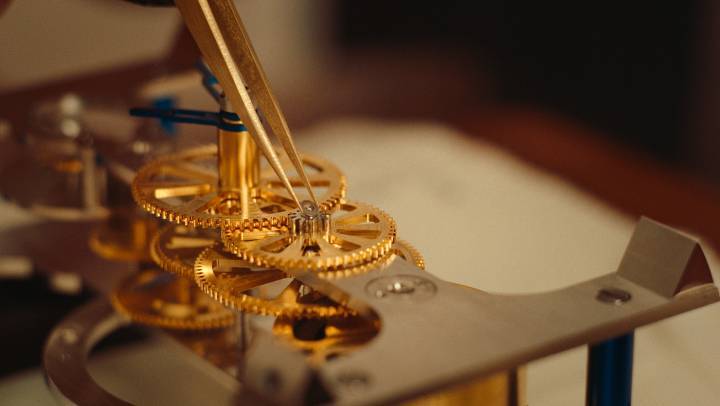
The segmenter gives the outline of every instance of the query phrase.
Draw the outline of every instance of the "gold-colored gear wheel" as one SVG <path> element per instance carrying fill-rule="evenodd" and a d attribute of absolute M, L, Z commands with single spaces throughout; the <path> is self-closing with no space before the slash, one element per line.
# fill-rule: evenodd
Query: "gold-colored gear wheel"
<path fill-rule="evenodd" d="M 203 251 L 197 258 L 195 265 L 195 274 L 196 282 L 202 291 L 227 307 L 249 313 L 295 319 L 339 317 L 353 316 L 355 312 L 319 295 L 306 287 L 299 280 L 292 280 L 283 272 L 276 269 L 264 269 L 258 268 L 226 251 L 216 245 Z M 383 268 L 398 256 L 414 263 L 420 268 L 423 264 L 422 256 L 412 246 L 402 241 L 396 241 L 389 254 L 377 260 L 362 266 L 362 270 L 346 270 L 352 273 L 362 272 Z M 319 275 L 327 278 L 345 276 L 335 273 L 325 272 Z"/>
<path fill-rule="evenodd" d="M 116 311 L 134 322 L 155 327 L 177 330 L 203 330 L 223 328 L 233 325 L 235 318 L 234 313 L 202 293 L 190 280 L 156 269 L 147 269 L 139 272 L 125 279 L 115 290 L 111 296 L 111 301 Z"/>
<path fill-rule="evenodd" d="M 420 252 L 412 245 L 406 241 L 398 239 L 396 239 L 395 243 L 392 248 L 393 253 L 405 260 L 414 264 L 414 265 L 422 270 L 425 270 L 426 264 L 424 258 Z"/>
<path fill-rule="evenodd" d="M 321 236 L 300 233 L 296 236 L 286 227 L 273 237 L 247 241 L 241 231 L 230 229 L 224 229 L 222 234 L 224 243 L 229 251 L 257 266 L 269 267 L 281 269 L 300 269 L 321 272 L 332 271 L 338 273 L 348 272 L 383 258 L 389 253 L 395 239 L 396 229 L 394 220 L 383 211 L 367 204 L 355 202 L 342 202 L 329 213 L 329 223 L 327 233 Z"/>
<path fill-rule="evenodd" d="M 284 272 L 277 269 L 264 269 L 256 267 L 246 261 L 239 259 L 232 254 L 215 247 L 204 250 L 198 257 L 195 264 L 196 283 L 204 293 L 226 306 L 239 311 L 268 316 L 286 316 L 294 318 L 311 318 L 354 315 L 351 310 L 329 301 L 322 303 L 306 300 L 306 294 L 315 299 L 316 293 L 307 293 L 301 282 L 289 278 Z"/>
<path fill-rule="evenodd" d="M 150 244 L 150 253 L 153 260 L 159 267 L 166 271 L 191 279 L 195 278 L 194 264 L 196 259 L 203 250 L 216 244 L 219 240 L 219 235 L 217 231 L 205 229 L 195 229 L 180 225 L 173 224 L 169 224 L 160 229 L 155 235 Z"/>
<path fill-rule="evenodd" d="M 378 334 L 380 327 L 379 321 L 356 315 L 352 315 L 348 317 L 331 317 L 319 319 L 300 319 L 284 316 L 277 317 L 273 325 L 273 334 L 287 342 L 292 346 L 305 353 L 314 363 L 319 364 L 337 356 L 342 356 L 361 348 Z M 418 250 L 405 241 L 397 239 L 391 250 L 394 255 L 414 264 L 421 269 L 425 269 L 424 259 Z"/>
<path fill-rule="evenodd" d="M 132 184 L 132 194 L 137 203 L 148 212 L 169 221 L 191 227 L 210 228 L 234 228 L 242 230 L 277 229 L 286 225 L 288 213 L 297 207 L 277 176 L 269 167 L 261 170 L 258 186 L 245 193 L 235 190 L 221 190 L 218 186 L 218 147 L 213 145 L 192 149 L 160 158 L 149 163 L 139 170 Z M 320 158 L 302 155 L 310 183 L 316 193 L 320 207 L 327 210 L 337 205 L 344 196 L 346 184 L 345 177 L 336 166 Z M 296 188 L 296 194 L 303 199 L 307 194 L 300 177 L 291 177 L 290 181 Z"/>

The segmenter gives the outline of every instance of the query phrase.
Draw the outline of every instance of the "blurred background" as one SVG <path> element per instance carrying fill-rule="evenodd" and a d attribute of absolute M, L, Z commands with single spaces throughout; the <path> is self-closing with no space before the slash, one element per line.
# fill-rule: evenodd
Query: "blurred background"
<path fill-rule="evenodd" d="M 246 0 L 237 2 L 272 81 L 289 110 L 305 108 L 292 117 L 300 125 L 321 115 L 345 113 L 397 116 L 432 116 L 446 118 L 483 104 L 523 106 L 557 114 L 596 130 L 596 134 L 716 183 L 720 182 L 719 143 L 717 139 L 718 74 L 717 23 L 718 7 L 712 0 L 652 5 L 564 4 L 556 6 L 532 2 L 495 0 L 482 2 L 379 1 L 303 0 L 293 2 Z M 161 59 L 175 43 L 180 25 L 174 10 L 143 9 L 115 0 L 23 0 L 10 5 L 0 25 L 1 44 L 0 90 L 5 91 L 98 70 L 114 68 L 152 59 Z M 192 48 L 191 40 L 181 46 Z"/>
<path fill-rule="evenodd" d="M 495 0 L 480 2 L 457 1 L 239 0 L 235 1 L 291 127 L 298 133 L 334 118 L 351 116 L 393 121 L 442 123 L 460 131 L 464 137 L 499 147 L 524 163 L 556 176 L 629 217 L 644 215 L 701 234 L 710 247 L 720 247 L 720 27 L 720 4 L 707 0 L 621 4 L 580 2 L 557 5 L 529 1 Z M 70 90 L 95 98 L 132 98 L 134 91 L 148 80 L 191 70 L 199 55 L 174 8 L 144 8 L 119 0 L 0 0 L 7 7 L 0 19 L 0 117 L 11 121 L 15 130 L 22 132 L 30 108 L 39 100 Z M 45 302 L 58 310 L 39 323 L 36 341 L 26 341 L 27 352 L 37 351 L 49 325 L 67 310 Z M 2 316 L 27 320 L 27 314 Z M 2 282 L 1 286 L 13 291 L 15 287 Z M 420 132 L 416 142 L 425 142 Z"/>
<path fill-rule="evenodd" d="M 346 115 L 437 120 L 462 128 L 469 135 L 485 138 L 542 167 L 562 171 L 566 179 L 634 214 L 644 213 L 707 233 L 708 202 L 695 202 L 699 194 L 717 199 L 720 180 L 720 143 L 718 139 L 720 98 L 719 6 L 710 0 L 647 5 L 575 4 L 552 5 L 518 1 L 461 2 L 395 1 L 300 0 L 289 3 L 279 0 L 238 0 L 238 6 L 292 128 L 301 129 L 328 118 Z M 0 91 L 3 107 L 22 111 L 27 90 L 54 84 L 82 84 L 92 92 L 122 93 L 141 80 L 190 68 L 198 56 L 192 40 L 182 28 L 175 9 L 143 8 L 119 0 L 25 0 L 10 3 L 0 24 Z M 653 194 L 669 188 L 676 192 L 653 197 L 650 211 L 638 209 L 638 183 L 651 184 Z M 638 179 L 617 166 L 643 167 Z M 123 83 L 103 79 L 101 74 L 118 79 L 108 72 L 123 72 Z M 679 219 L 679 211 L 689 211 L 690 220 Z M 98 83 L 86 80 L 91 71 Z M 720 231 L 708 231 L 720 239 Z"/>

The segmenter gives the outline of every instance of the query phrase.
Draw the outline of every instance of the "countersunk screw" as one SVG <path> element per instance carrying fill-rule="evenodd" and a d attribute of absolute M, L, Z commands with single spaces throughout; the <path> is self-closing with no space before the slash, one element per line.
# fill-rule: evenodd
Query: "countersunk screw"
<path fill-rule="evenodd" d="M 387 299 L 420 301 L 428 299 L 434 296 L 437 290 L 435 284 L 425 278 L 414 275 L 396 275 L 385 277 L 377 278 L 369 282 L 366 286 L 366 292 L 373 297 L 380 299 Z"/>
<path fill-rule="evenodd" d="M 378 291 L 383 293 L 385 292 L 395 294 L 411 294 L 415 292 L 415 288 L 412 284 L 405 281 L 400 280 L 396 280 L 389 284 L 385 287 L 384 291 Z"/>
<path fill-rule="evenodd" d="M 320 213 L 319 208 L 311 201 L 305 200 L 301 202 L 301 213 L 308 217 L 313 218 L 319 215 Z"/>
<path fill-rule="evenodd" d="M 632 296 L 629 292 L 618 288 L 604 288 L 599 290 L 596 296 L 596 300 L 606 303 L 617 305 L 621 305 L 631 300 Z"/>

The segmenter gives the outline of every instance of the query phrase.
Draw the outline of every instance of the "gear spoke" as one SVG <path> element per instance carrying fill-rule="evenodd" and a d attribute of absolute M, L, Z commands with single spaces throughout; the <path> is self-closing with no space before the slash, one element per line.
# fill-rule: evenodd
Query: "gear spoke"
<path fill-rule="evenodd" d="M 331 185 L 330 184 L 332 180 L 332 176 L 327 174 L 321 173 L 317 173 L 319 174 L 308 175 L 308 180 L 311 186 L 318 186 L 318 187 Z M 304 188 L 304 185 L 301 179 L 296 177 L 289 178 L 290 182 L 293 187 Z M 269 180 L 268 184 L 271 188 L 278 189 L 284 189 L 282 182 L 278 180 Z"/>
<path fill-rule="evenodd" d="M 266 192 L 264 196 L 265 199 L 271 202 L 282 205 L 286 207 L 291 208 L 297 207 L 289 192 L 285 188 L 281 189 L 271 189 Z"/>
<path fill-rule="evenodd" d="M 169 162 L 161 167 L 163 173 L 185 179 L 192 180 L 200 180 L 212 183 L 217 183 L 218 176 L 216 172 L 204 166 L 195 163 L 184 161 L 176 161 L 172 162 Z"/>
<path fill-rule="evenodd" d="M 156 198 L 161 199 L 190 196 L 209 193 L 213 188 L 212 184 L 204 183 L 183 183 L 179 182 L 170 184 L 161 182 L 154 182 L 147 184 L 141 184 L 140 187 L 146 190 Z"/>
<path fill-rule="evenodd" d="M 340 215 L 333 221 L 336 227 L 366 223 L 379 223 L 380 219 L 373 213 L 369 210 L 356 208 L 351 211 L 345 214 Z"/>
<path fill-rule="evenodd" d="M 359 223 L 351 224 L 353 223 L 345 225 L 341 223 L 340 227 L 336 226 L 335 231 L 336 233 L 341 234 L 345 236 L 356 236 L 366 238 L 376 238 L 379 233 L 381 232 L 379 224 L 375 223 Z"/>
<path fill-rule="evenodd" d="M 245 293 L 266 284 L 271 283 L 288 277 L 283 272 L 275 270 L 254 271 L 249 271 L 234 275 L 235 277 L 231 286 L 231 290 L 235 293 Z"/>
<path fill-rule="evenodd" d="M 293 280 L 276 296 L 269 298 L 258 296 L 264 285 L 271 284 L 289 277 L 283 272 L 276 269 L 259 269 L 249 265 L 243 261 L 237 259 L 233 261 L 244 262 L 246 268 L 235 266 L 235 272 L 221 272 L 215 264 L 216 259 L 225 258 L 233 262 L 231 254 L 221 252 L 216 248 L 208 248 L 199 255 L 195 263 L 195 275 L 198 286 L 206 293 L 223 304 L 231 308 L 256 314 L 279 316 L 285 316 L 297 318 L 344 316 L 354 315 L 353 311 L 333 303 L 317 304 L 302 304 L 297 301 L 302 284 L 298 280 Z"/>
<path fill-rule="evenodd" d="M 171 250 L 178 250 L 204 248 L 208 247 L 214 244 L 215 240 L 207 238 L 196 237 L 174 236 L 170 240 L 166 245 L 167 248 Z"/>
<path fill-rule="evenodd" d="M 283 255 L 291 257 L 299 255 L 304 255 L 304 241 L 301 239 L 291 240 L 285 239 L 291 242 L 283 248 L 276 252 L 280 255 Z M 263 246 L 262 250 L 267 250 L 273 245 L 268 244 Z M 281 238 L 280 236 L 276 238 Z"/>
<path fill-rule="evenodd" d="M 261 210 L 261 206 L 255 201 L 249 201 L 247 207 L 243 207 L 243 217 L 246 218 L 260 217 L 264 212 L 265 211 Z"/>
<path fill-rule="evenodd" d="M 255 247 L 253 248 L 265 249 L 265 247 L 273 246 L 277 245 L 284 249 L 285 243 L 286 238 L 282 236 L 274 236 L 267 238 L 263 239 L 259 239 L 248 241 L 241 241 L 243 245 L 248 248 Z"/>
<path fill-rule="evenodd" d="M 319 239 L 316 243 L 320 249 L 320 252 L 325 256 L 341 256 L 346 255 L 344 251 L 334 245 L 323 239 Z"/>
<path fill-rule="evenodd" d="M 302 284 L 299 280 L 293 279 L 290 284 L 288 284 L 276 298 L 275 301 L 280 302 L 278 303 L 296 304 Z"/>
<path fill-rule="evenodd" d="M 196 196 L 191 200 L 183 204 L 179 207 L 182 211 L 194 213 L 200 212 L 206 210 L 210 207 L 212 207 L 212 203 L 218 200 L 218 195 L 215 193 L 211 193 L 209 194 Z"/>

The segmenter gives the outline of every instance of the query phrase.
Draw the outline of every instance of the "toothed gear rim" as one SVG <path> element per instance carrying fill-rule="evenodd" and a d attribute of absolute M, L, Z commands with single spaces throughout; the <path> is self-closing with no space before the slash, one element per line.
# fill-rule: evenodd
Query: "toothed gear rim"
<path fill-rule="evenodd" d="M 150 253 L 154 262 L 161 268 L 168 272 L 174 273 L 187 278 L 194 279 L 195 275 L 194 266 L 196 258 L 204 249 L 219 243 L 219 234 L 214 230 L 194 229 L 180 225 L 170 224 L 163 227 L 160 231 L 155 234 L 150 246 Z"/>
<path fill-rule="evenodd" d="M 246 241 L 242 240 L 242 233 L 236 230 L 224 229 L 223 240 L 229 250 L 248 262 L 257 266 L 277 268 L 282 270 L 299 269 L 320 272 L 342 270 L 358 267 L 383 257 L 389 253 L 395 239 L 396 229 L 394 220 L 383 211 L 365 203 L 353 202 L 343 202 L 331 211 L 331 223 L 328 238 L 316 238 L 309 236 L 293 236 L 288 229 L 283 229 L 276 236 L 258 240 Z"/>
<path fill-rule="evenodd" d="M 139 170 L 132 184 L 133 199 L 145 210 L 163 219 L 186 226 L 204 228 L 235 228 L 243 230 L 278 229 L 286 225 L 288 215 L 296 206 L 289 194 L 272 170 L 268 167 L 261 170 L 259 185 L 250 192 L 250 206 L 243 211 L 238 203 L 241 199 L 239 191 L 218 191 L 217 158 L 217 146 L 210 145 L 184 151 L 159 158 L 147 164 Z M 344 176 L 336 166 L 320 158 L 301 155 L 311 184 L 315 189 L 319 205 L 325 211 L 336 206 L 345 195 L 346 181 Z M 296 193 L 304 199 L 306 192 L 299 177 L 291 177 L 291 183 L 297 188 Z M 318 194 L 319 187 L 325 190 Z M 284 167 L 289 167 L 289 163 L 284 163 Z"/>
<path fill-rule="evenodd" d="M 225 308 L 200 291 L 192 281 L 183 279 L 158 269 L 150 269 L 141 271 L 126 278 L 115 290 L 111 295 L 111 302 L 116 311 L 136 323 L 157 327 L 176 330 L 204 330 L 224 328 L 234 324 L 235 317 L 232 311 Z M 189 301 L 183 301 L 182 295 L 188 295 Z"/>
<path fill-rule="evenodd" d="M 207 248 L 198 257 L 195 264 L 195 271 L 196 283 L 204 293 L 226 306 L 233 309 L 254 314 L 272 316 L 285 316 L 295 318 L 307 318 L 342 317 L 356 314 L 352 310 L 331 302 L 320 304 L 315 303 L 307 304 L 299 302 L 301 295 L 302 285 L 298 280 L 288 281 L 288 285 L 278 294 L 270 297 L 255 296 L 247 293 L 254 290 L 259 291 L 265 285 L 285 279 L 289 279 L 285 273 L 276 269 L 264 269 L 256 267 L 246 261 L 236 258 L 233 254 L 213 248 Z"/>

